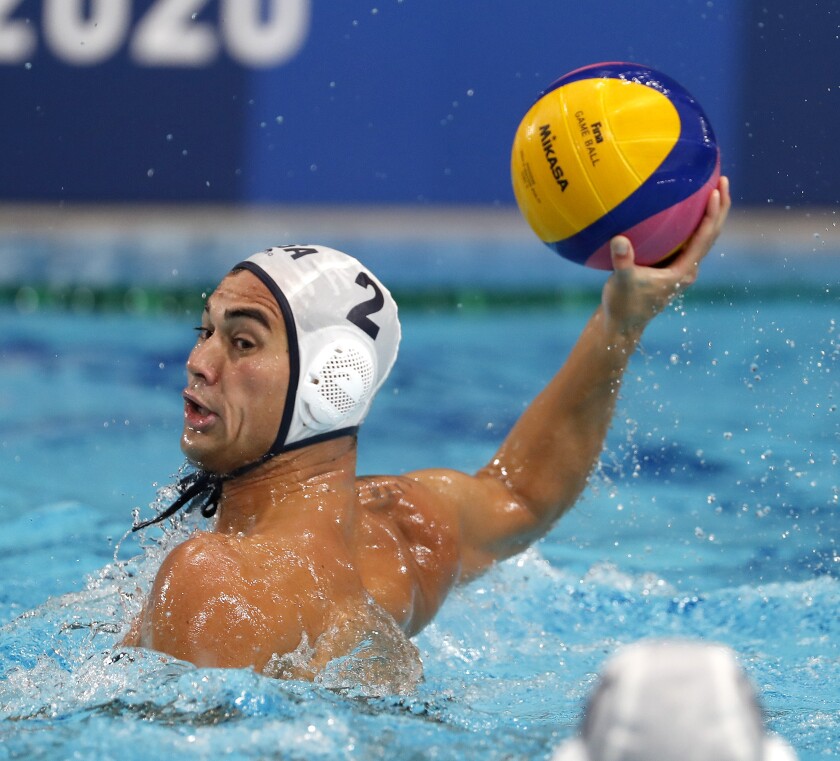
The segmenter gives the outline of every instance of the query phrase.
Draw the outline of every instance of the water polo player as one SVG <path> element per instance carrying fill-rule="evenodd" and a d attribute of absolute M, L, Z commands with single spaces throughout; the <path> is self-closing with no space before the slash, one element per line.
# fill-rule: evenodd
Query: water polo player
<path fill-rule="evenodd" d="M 182 448 L 197 472 L 182 485 L 182 496 L 161 518 L 190 502 L 215 517 L 210 530 L 195 532 L 164 559 L 148 597 L 123 644 L 151 648 L 206 667 L 247 667 L 278 676 L 317 678 L 338 655 L 374 653 L 403 686 L 420 676 L 414 647 L 408 639 L 431 620 L 453 586 L 476 576 L 495 562 L 521 551 L 540 537 L 576 502 L 600 453 L 611 420 L 621 378 L 646 324 L 697 276 L 697 268 L 719 234 L 731 204 L 725 177 L 712 194 L 698 231 L 667 268 L 636 267 L 630 242 L 623 236 L 612 240 L 613 273 L 604 286 L 602 300 L 559 372 L 520 417 L 489 464 L 473 475 L 442 469 L 409 472 L 401 476 L 356 477 L 356 431 L 396 358 L 400 332 L 395 303 L 383 285 L 354 258 L 321 246 L 280 247 L 255 255 L 229 273 L 208 299 L 196 345 L 188 358 Z"/>

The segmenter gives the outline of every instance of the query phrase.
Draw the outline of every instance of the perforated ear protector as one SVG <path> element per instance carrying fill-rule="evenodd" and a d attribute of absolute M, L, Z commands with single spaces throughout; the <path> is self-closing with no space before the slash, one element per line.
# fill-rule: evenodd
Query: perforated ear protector
<path fill-rule="evenodd" d="M 298 392 L 302 403 L 300 411 L 306 425 L 316 431 L 323 431 L 343 427 L 355 418 L 360 408 L 366 407 L 371 399 L 376 371 L 375 356 L 365 344 L 347 335 L 323 346 L 303 372 Z"/>

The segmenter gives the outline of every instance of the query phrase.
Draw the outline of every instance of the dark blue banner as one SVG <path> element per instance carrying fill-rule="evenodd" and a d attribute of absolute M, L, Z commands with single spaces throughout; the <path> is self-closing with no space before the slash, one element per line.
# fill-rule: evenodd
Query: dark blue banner
<path fill-rule="evenodd" d="M 565 71 L 601 60 L 633 60 L 665 71 L 695 95 L 710 117 L 722 148 L 724 169 L 737 180 L 744 159 L 736 153 L 743 71 L 740 42 L 745 0 L 717 4 L 703 0 L 582 3 L 540 0 L 461 2 L 450 0 L 251 0 L 0 0 L 0 141 L 3 151 L 0 198 L 11 200 L 347 203 L 510 204 L 509 151 L 517 123 L 541 89 Z"/>

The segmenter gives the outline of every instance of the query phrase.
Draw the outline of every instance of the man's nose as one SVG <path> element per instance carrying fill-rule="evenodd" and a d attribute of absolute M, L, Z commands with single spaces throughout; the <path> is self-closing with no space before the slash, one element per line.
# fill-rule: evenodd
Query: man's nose
<path fill-rule="evenodd" d="M 217 346 L 212 335 L 194 346 L 188 357 L 186 364 L 187 372 L 190 378 L 199 379 L 209 384 L 215 383 L 218 377 L 220 353 Z"/>

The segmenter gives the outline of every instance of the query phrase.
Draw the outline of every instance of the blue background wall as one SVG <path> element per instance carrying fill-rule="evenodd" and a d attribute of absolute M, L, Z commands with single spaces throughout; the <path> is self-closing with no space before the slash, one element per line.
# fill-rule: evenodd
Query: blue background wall
<path fill-rule="evenodd" d="M 0 143 L 3 151 L 0 200 L 91 201 L 204 201 L 312 203 L 512 203 L 508 165 L 510 142 L 519 119 L 543 86 L 569 69 L 600 60 L 631 59 L 664 70 L 688 88 L 703 105 L 714 126 L 739 199 L 748 203 L 836 203 L 839 160 L 830 138 L 840 116 L 838 2 L 797 3 L 795 16 L 787 17 L 782 0 L 605 1 L 595 4 L 549 0 L 200 0 L 18 0 L 0 18 Z M 232 28 L 222 12 L 229 2 L 249 10 L 265 29 L 276 19 L 295 33 L 281 45 L 285 60 L 259 66 L 229 42 Z M 98 50 L 95 37 L 74 43 L 72 29 L 58 16 L 60 5 L 69 6 L 82 21 L 109 29 L 105 46 Z M 107 5 L 125 10 L 125 21 L 111 26 L 99 15 Z M 140 40 L 160 47 L 157 61 L 142 60 Z M 172 64 L 173 54 L 194 60 Z M 810 121 L 806 141 L 802 119 Z"/>

